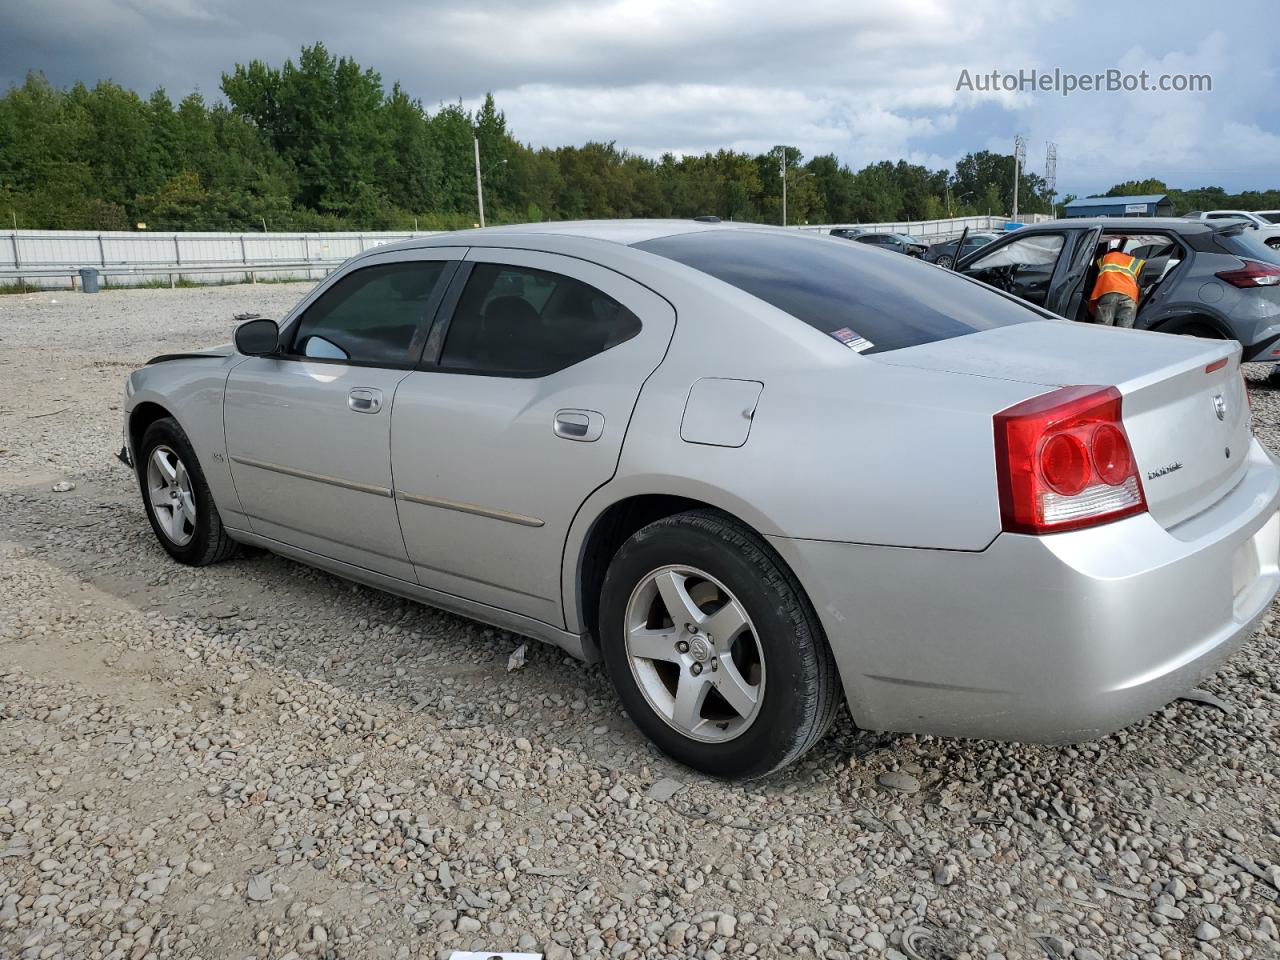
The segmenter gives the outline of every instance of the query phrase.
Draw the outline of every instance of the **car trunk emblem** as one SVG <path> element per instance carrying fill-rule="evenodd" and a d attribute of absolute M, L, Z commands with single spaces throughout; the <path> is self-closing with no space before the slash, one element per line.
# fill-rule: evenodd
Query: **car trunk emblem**
<path fill-rule="evenodd" d="M 1213 401 L 1214 409 L 1218 419 L 1221 421 L 1225 420 L 1226 410 L 1226 403 L 1223 395 L 1219 394 L 1214 396 Z"/>

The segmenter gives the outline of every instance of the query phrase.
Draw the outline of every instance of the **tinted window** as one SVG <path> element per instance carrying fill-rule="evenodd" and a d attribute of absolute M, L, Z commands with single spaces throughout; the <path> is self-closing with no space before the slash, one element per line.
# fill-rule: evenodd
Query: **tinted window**
<path fill-rule="evenodd" d="M 1217 243 L 1230 254 L 1271 263 L 1280 263 L 1280 251 L 1266 244 L 1258 230 L 1249 228 L 1217 235 Z"/>
<path fill-rule="evenodd" d="M 339 280 L 306 310 L 296 325 L 291 351 L 293 355 L 389 366 L 406 366 L 412 363 L 411 349 L 415 335 L 423 327 L 433 294 L 447 266 L 445 261 L 408 261 L 358 269 Z"/>
<path fill-rule="evenodd" d="M 637 247 L 693 267 L 763 300 L 827 334 L 840 334 L 845 328 L 873 345 L 862 352 L 878 352 L 926 343 L 1020 322 L 1042 319 L 1041 315 L 962 277 L 907 257 L 884 257 L 850 245 L 828 243 L 798 235 L 741 229 L 680 234 L 639 243 Z"/>
<path fill-rule="evenodd" d="M 563 369 L 630 339 L 640 331 L 640 321 L 633 313 L 606 294 L 578 280 L 563 275 L 527 268 L 481 263 L 474 268 L 450 324 L 441 359 L 441 367 L 510 376 L 541 376 Z"/>
<path fill-rule="evenodd" d="M 1265 212 L 1259 215 L 1265 220 L 1273 224 L 1280 224 L 1280 212 Z"/>

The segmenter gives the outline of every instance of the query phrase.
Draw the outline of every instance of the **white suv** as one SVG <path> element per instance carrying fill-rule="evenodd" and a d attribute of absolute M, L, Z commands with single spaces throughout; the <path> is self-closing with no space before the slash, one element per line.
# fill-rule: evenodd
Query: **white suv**
<path fill-rule="evenodd" d="M 1280 211 L 1253 212 L 1240 210 L 1213 210 L 1204 212 L 1190 212 L 1184 215 L 1185 219 L 1208 221 L 1214 220 L 1237 219 L 1243 220 L 1255 227 L 1263 234 L 1262 238 L 1267 245 L 1273 247 L 1280 247 L 1280 225 L 1275 220 L 1269 219 L 1267 215 L 1280 217 Z"/>

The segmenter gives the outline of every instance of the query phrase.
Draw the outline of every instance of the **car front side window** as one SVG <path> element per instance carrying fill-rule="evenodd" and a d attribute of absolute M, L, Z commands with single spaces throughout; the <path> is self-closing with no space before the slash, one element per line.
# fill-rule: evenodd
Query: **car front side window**
<path fill-rule="evenodd" d="M 1010 267 L 1021 268 L 1033 267 L 1037 268 L 1052 267 L 1056 262 L 1064 243 L 1063 235 L 1054 233 L 1024 237 L 1007 244 L 979 259 L 967 268 L 972 272 L 988 271 L 998 268 Z"/>
<path fill-rule="evenodd" d="M 288 354 L 297 357 L 391 367 L 411 367 L 416 335 L 422 330 L 437 287 L 445 271 L 447 261 L 400 261 L 357 269 L 338 280 L 304 311 L 294 329 Z"/>
<path fill-rule="evenodd" d="M 440 369 L 500 376 L 539 377 L 564 369 L 634 337 L 642 326 L 634 313 L 600 290 L 570 276 L 526 267 L 480 263 L 473 270 L 451 319 L 440 360 Z"/>

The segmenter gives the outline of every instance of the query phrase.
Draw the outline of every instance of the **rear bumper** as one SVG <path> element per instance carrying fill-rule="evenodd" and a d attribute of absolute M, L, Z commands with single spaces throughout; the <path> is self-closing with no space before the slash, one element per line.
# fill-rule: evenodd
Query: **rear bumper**
<path fill-rule="evenodd" d="M 1258 442 L 1251 441 L 1250 466 L 1240 483 L 1214 507 L 1167 531 L 1147 514 L 1092 529 L 1039 538 L 1004 533 L 980 554 L 770 538 L 804 583 L 831 641 L 854 719 L 863 728 L 1061 744 L 1093 739 L 1137 721 L 1192 688 L 1251 635 L 1280 585 L 1280 471 Z"/>
<path fill-rule="evenodd" d="M 1259 340 L 1243 347 L 1242 362 L 1280 362 L 1280 325 L 1263 331 Z"/>

